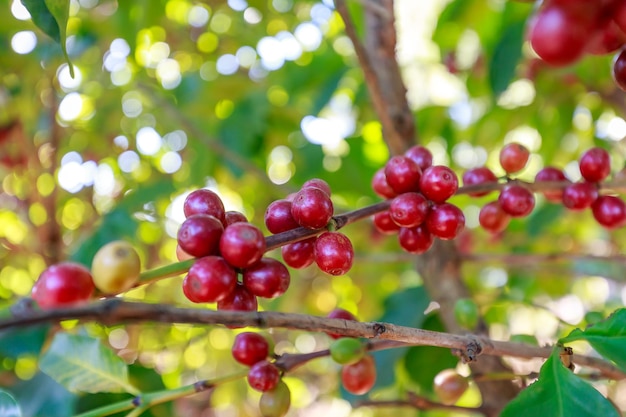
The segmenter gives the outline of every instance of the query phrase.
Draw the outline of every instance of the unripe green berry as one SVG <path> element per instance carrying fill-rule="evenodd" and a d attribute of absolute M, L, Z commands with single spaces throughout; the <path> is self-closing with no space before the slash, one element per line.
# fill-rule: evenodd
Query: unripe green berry
<path fill-rule="evenodd" d="M 357 362 L 365 355 L 365 349 L 363 344 L 359 339 L 351 338 L 342 338 L 334 341 L 330 346 L 330 353 L 333 360 L 339 364 L 344 365 L 352 364 Z"/>
<path fill-rule="evenodd" d="M 286 415 L 290 407 L 290 391 L 287 385 L 281 380 L 274 389 L 263 393 L 259 402 L 259 408 L 262 417 L 282 417 Z"/>
<path fill-rule="evenodd" d="M 464 298 L 456 301 L 454 308 L 454 315 L 457 322 L 460 326 L 464 328 L 469 330 L 473 330 L 478 323 L 479 317 L 479 312 L 477 304 L 471 299 Z"/>

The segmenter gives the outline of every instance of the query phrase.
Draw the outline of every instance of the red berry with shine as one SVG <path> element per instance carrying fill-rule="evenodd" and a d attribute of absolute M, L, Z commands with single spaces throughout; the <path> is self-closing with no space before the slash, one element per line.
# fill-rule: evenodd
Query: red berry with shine
<path fill-rule="evenodd" d="M 567 181 L 567 178 L 562 170 L 551 166 L 548 166 L 543 168 L 537 173 L 535 178 L 535 182 Z M 554 203 L 558 203 L 562 202 L 563 190 L 561 189 L 556 189 L 554 190 L 547 190 L 542 192 L 547 201 Z"/>
<path fill-rule="evenodd" d="M 259 228 L 249 223 L 234 223 L 225 229 L 219 242 L 220 253 L 228 263 L 238 268 L 246 268 L 259 261 L 265 252 L 266 244 L 263 234 Z"/>
<path fill-rule="evenodd" d="M 388 183 L 395 193 L 399 194 L 414 191 L 419 191 L 419 184 L 422 172 L 418 165 L 411 159 L 405 156 L 394 156 L 386 163 L 384 172 Z"/>
<path fill-rule="evenodd" d="M 516 143 L 509 143 L 502 148 L 499 154 L 499 160 L 502 167 L 508 174 L 515 173 L 522 170 L 527 164 L 530 154 L 529 150 L 523 145 Z"/>
<path fill-rule="evenodd" d="M 281 248 L 281 252 L 284 262 L 289 266 L 296 269 L 302 269 L 312 264 L 315 259 L 314 254 L 314 250 L 316 237 L 315 237 L 285 245 Z"/>
<path fill-rule="evenodd" d="M 325 181 L 321 179 L 317 178 L 314 178 L 307 181 L 303 184 L 301 188 L 303 189 L 308 188 L 318 188 L 325 192 L 329 197 L 331 194 L 331 189 L 328 183 Z"/>
<path fill-rule="evenodd" d="M 453 239 L 464 229 L 465 223 L 465 218 L 461 209 L 454 205 L 447 203 L 433 206 L 429 212 L 425 223 L 428 230 L 431 234 L 443 240 L 449 240 Z"/>
<path fill-rule="evenodd" d="M 613 60 L 612 71 L 612 75 L 614 80 L 616 84 L 621 90 L 626 91 L 626 50 L 622 50 L 622 51 L 616 54 Z"/>
<path fill-rule="evenodd" d="M 426 169 L 423 173 L 420 180 L 420 190 L 427 198 L 436 203 L 442 203 L 452 196 L 458 190 L 458 179 L 456 174 L 448 167 L 440 165 L 438 166 L 432 166 Z"/>
<path fill-rule="evenodd" d="M 237 333 L 232 348 L 232 354 L 236 361 L 244 365 L 251 366 L 266 359 L 269 353 L 269 344 L 265 337 L 258 333 L 250 332 Z"/>
<path fill-rule="evenodd" d="M 269 391 L 276 387 L 280 380 L 280 371 L 276 365 L 266 360 L 255 363 L 250 369 L 247 378 L 249 385 L 254 389 L 262 392 Z"/>
<path fill-rule="evenodd" d="M 348 311 L 344 309 L 340 308 L 336 308 L 330 312 L 327 316 L 329 318 L 334 318 L 347 320 L 358 321 L 357 317 Z M 331 338 L 336 339 L 347 337 L 342 335 L 333 333 L 327 333 Z"/>
<path fill-rule="evenodd" d="M 248 222 L 248 220 L 244 214 L 238 211 L 228 211 L 225 213 L 225 217 L 224 226 L 225 228 L 234 223 L 243 222 Z"/>
<path fill-rule="evenodd" d="M 222 222 L 217 218 L 211 215 L 205 214 L 193 214 L 186 219 L 180 227 L 177 236 L 178 244 L 183 251 L 194 257 L 201 257 L 214 254 L 218 251 L 219 242 L 224 230 Z"/>
<path fill-rule="evenodd" d="M 521 217 L 529 215 L 533 210 L 535 203 L 535 199 L 533 193 L 521 185 L 513 184 L 512 185 L 508 185 L 502 189 L 498 199 L 498 201 L 504 212 L 508 213 L 511 217 Z"/>
<path fill-rule="evenodd" d="M 360 360 L 353 364 L 343 366 L 341 374 L 342 383 L 347 392 L 357 395 L 362 395 L 370 391 L 374 385 L 376 380 L 376 367 L 374 359 L 371 355 L 366 355 Z"/>
<path fill-rule="evenodd" d="M 387 181 L 384 167 L 377 170 L 372 179 L 372 188 L 377 195 L 383 198 L 387 199 L 395 197 L 397 194 L 390 186 Z"/>
<path fill-rule="evenodd" d="M 220 197 L 213 191 L 206 189 L 199 189 L 190 193 L 186 198 L 183 206 L 183 210 L 186 217 L 196 214 L 207 214 L 215 217 L 223 223 L 225 219 L 225 211 L 223 203 Z"/>
<path fill-rule="evenodd" d="M 348 237 L 341 233 L 337 232 L 324 232 L 316 238 L 314 251 L 316 264 L 322 271 L 334 276 L 346 274 L 350 269 L 352 265 L 354 256 L 354 250 L 351 242 Z"/>
<path fill-rule="evenodd" d="M 490 183 L 497 183 L 498 180 L 494 173 L 488 168 L 484 166 L 480 167 L 474 168 L 465 172 L 462 177 L 464 186 L 468 186 L 485 184 Z M 469 193 L 470 197 L 471 196 L 477 197 L 486 195 L 490 193 L 490 191 L 484 191 L 482 192 Z"/>
<path fill-rule="evenodd" d="M 217 309 L 224 311 L 257 311 L 258 307 L 258 303 L 255 295 L 250 292 L 243 284 L 237 283 L 235 288 L 229 296 L 217 302 Z M 233 328 L 237 326 L 229 326 Z"/>
<path fill-rule="evenodd" d="M 89 270 L 84 266 L 80 264 L 72 262 L 63 262 L 49 266 L 41 273 L 37 281 L 33 287 L 31 296 L 41 309 L 49 309 L 68 306 L 88 301 L 93 295 L 95 288 L 92 277 Z"/>
<path fill-rule="evenodd" d="M 618 228 L 626 225 L 626 205 L 621 198 L 614 196 L 599 196 L 591 206 L 593 215 L 597 222 L 604 227 L 610 229 Z"/>
<path fill-rule="evenodd" d="M 487 231 L 493 233 L 498 233 L 504 230 L 508 225 L 510 221 L 510 215 L 503 210 L 498 201 L 495 201 L 488 203 L 482 207 L 479 213 L 479 224 Z"/>
<path fill-rule="evenodd" d="M 208 303 L 217 302 L 230 296 L 236 287 L 237 281 L 237 273 L 222 257 L 216 256 L 208 256 L 196 260 L 189 270 L 187 275 L 183 281 L 183 291 L 186 297 L 191 301 L 197 303 Z"/>
<path fill-rule="evenodd" d="M 300 226 L 312 229 L 317 229 L 326 227 L 333 214 L 333 204 L 328 194 L 324 191 L 318 188 L 312 187 L 301 189 L 297 194 L 292 203 L 291 212 L 294 219 Z"/>
<path fill-rule="evenodd" d="M 611 167 L 610 166 L 610 157 L 607 151 L 601 148 L 596 147 L 588 150 L 582 155 L 579 161 L 579 165 L 581 174 L 584 179 L 590 182 L 598 182 L 604 180 L 609 175 Z"/>
<path fill-rule="evenodd" d="M 403 227 L 414 227 L 423 223 L 429 210 L 429 204 L 427 199 L 421 193 L 413 192 L 404 193 L 394 198 L 391 203 L 389 210 L 390 216 L 394 223 Z"/>
<path fill-rule="evenodd" d="M 398 240 L 401 247 L 407 252 L 415 254 L 422 254 L 429 250 L 433 243 L 433 237 L 426 226 L 423 224 L 416 227 L 406 228 L 401 228 L 398 235 Z"/>
<path fill-rule="evenodd" d="M 288 270 L 284 264 L 277 260 L 272 258 L 263 258 L 258 262 L 244 270 L 242 280 L 245 287 L 256 296 L 267 298 L 275 298 L 285 293 L 289 286 L 290 282 L 290 275 Z"/>
<path fill-rule="evenodd" d="M 597 199 L 599 194 L 597 185 L 594 183 L 586 182 L 572 183 L 563 190 L 562 199 L 563 205 L 570 210 L 578 211 L 583 210 L 591 206 L 593 202 Z"/>
<path fill-rule="evenodd" d="M 375 227 L 380 233 L 387 234 L 392 234 L 396 233 L 400 230 L 400 226 L 397 225 L 392 218 L 390 213 L 387 209 L 387 211 L 379 212 L 373 216 L 373 222 Z"/>
<path fill-rule="evenodd" d="M 423 171 L 428 167 L 432 166 L 433 162 L 433 158 L 432 154 L 426 147 L 419 145 L 415 145 L 407 150 L 403 155 L 413 160 L 419 167 Z"/>
<path fill-rule="evenodd" d="M 270 232 L 275 234 L 278 233 L 293 229 L 299 226 L 293 217 L 291 212 L 292 208 L 292 202 L 285 200 L 275 200 L 267 207 L 264 218 L 265 224 L 267 228 Z"/>

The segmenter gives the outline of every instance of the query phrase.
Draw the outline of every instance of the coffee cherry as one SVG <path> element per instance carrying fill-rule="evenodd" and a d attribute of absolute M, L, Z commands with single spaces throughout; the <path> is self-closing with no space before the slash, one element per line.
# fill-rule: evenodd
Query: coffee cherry
<path fill-rule="evenodd" d="M 130 290 L 138 280 L 141 269 L 140 259 L 138 253 L 130 243 L 123 241 L 114 241 L 105 245 L 97 251 L 93 259 L 91 267 L 91 272 L 95 286 L 101 291 L 106 294 L 116 294 Z"/>
<path fill-rule="evenodd" d="M 377 170 L 372 179 L 372 188 L 376 194 L 383 198 L 387 199 L 395 197 L 397 194 L 391 187 L 388 183 L 386 178 L 385 171 L 384 167 Z"/>
<path fill-rule="evenodd" d="M 579 165 L 581 174 L 584 179 L 590 182 L 598 182 L 603 180 L 610 174 L 610 157 L 607 151 L 601 148 L 596 147 L 588 150 L 582 155 L 579 161 Z"/>
<path fill-rule="evenodd" d="M 225 229 L 219 241 L 219 249 L 221 254 L 228 263 L 238 268 L 247 268 L 260 260 L 264 253 L 266 248 L 266 243 L 263 234 L 259 228 L 249 223 L 234 223 Z"/>
<path fill-rule="evenodd" d="M 422 172 L 418 165 L 410 158 L 403 156 L 393 156 L 386 164 L 384 170 L 387 182 L 395 193 L 399 194 L 414 191 L 419 191 L 419 183 L 422 173 Z"/>
<path fill-rule="evenodd" d="M 487 167 L 484 166 L 471 169 L 465 172 L 462 177 L 464 186 L 478 185 L 482 184 L 493 183 L 497 183 L 498 180 L 494 173 Z M 490 191 L 471 193 L 468 195 L 475 197 L 483 196 L 489 194 Z"/>
<path fill-rule="evenodd" d="M 447 405 L 451 405 L 457 402 L 461 396 L 465 393 L 469 386 L 469 384 L 466 378 L 460 375 L 453 369 L 444 369 L 435 376 L 433 388 L 435 393 L 443 404 Z"/>
<path fill-rule="evenodd" d="M 270 298 L 275 298 L 285 293 L 289 286 L 290 282 L 290 274 L 284 264 L 272 258 L 262 258 L 260 261 L 243 270 L 243 276 L 242 280 L 244 285 L 250 292 L 259 297 Z"/>
<path fill-rule="evenodd" d="M 232 348 L 232 354 L 235 360 L 243 365 L 252 366 L 261 361 L 266 359 L 269 353 L 269 344 L 265 337 L 258 333 L 250 332 L 237 333 Z"/>
<path fill-rule="evenodd" d="M 303 189 L 308 188 L 316 188 L 320 189 L 326 193 L 329 197 L 331 194 L 331 189 L 328 183 L 325 181 L 321 179 L 317 178 L 314 178 L 307 181 L 303 184 L 301 188 Z"/>
<path fill-rule="evenodd" d="M 225 219 L 225 211 L 223 203 L 220 197 L 212 191 L 207 189 L 200 189 L 192 192 L 186 198 L 183 206 L 183 210 L 186 217 L 189 217 L 195 214 L 207 214 L 216 217 L 220 222 L 224 223 Z"/>
<path fill-rule="evenodd" d="M 348 311 L 344 309 L 336 308 L 330 312 L 327 316 L 329 318 L 336 318 L 340 319 L 358 321 L 358 320 L 353 314 Z M 335 339 L 344 338 L 345 336 L 339 334 L 331 333 L 327 333 L 331 338 Z"/>
<path fill-rule="evenodd" d="M 454 314 L 456 321 L 459 325 L 465 329 L 469 330 L 473 330 L 478 323 L 479 317 L 479 310 L 477 304 L 471 299 L 465 298 L 456 300 L 454 307 Z"/>
<path fill-rule="evenodd" d="M 234 289 L 229 296 L 217 302 L 217 309 L 221 311 L 257 311 L 258 305 L 256 297 L 240 283 L 237 283 Z M 235 326 L 228 326 L 234 329 Z"/>
<path fill-rule="evenodd" d="M 599 196 L 591 206 L 593 215 L 598 223 L 608 229 L 614 229 L 626 225 L 626 205 L 621 198 L 614 196 Z"/>
<path fill-rule="evenodd" d="M 403 155 L 413 160 L 423 172 L 426 169 L 431 166 L 433 162 L 433 158 L 432 154 L 426 147 L 419 145 L 415 145 L 406 151 Z"/>
<path fill-rule="evenodd" d="M 433 206 L 429 212 L 425 223 L 428 230 L 432 235 L 443 240 L 449 240 L 453 239 L 464 229 L 465 223 L 465 218 L 463 212 L 457 206 L 447 203 Z"/>
<path fill-rule="evenodd" d="M 429 231 L 426 225 L 424 224 L 410 228 L 401 228 L 398 235 L 398 240 L 401 247 L 407 252 L 415 254 L 422 254 L 429 250 L 433 243 L 433 236 Z"/>
<path fill-rule="evenodd" d="M 259 402 L 259 409 L 262 417 L 284 417 L 287 413 L 290 407 L 290 402 L 291 394 L 287 385 L 281 380 L 274 389 L 262 393 Z"/>
<path fill-rule="evenodd" d="M 622 51 L 616 54 L 613 60 L 612 71 L 612 75 L 614 80 L 616 84 L 621 90 L 626 91 L 626 50 L 622 50 Z"/>
<path fill-rule="evenodd" d="M 49 309 L 68 306 L 88 301 L 92 296 L 95 289 L 91 274 L 87 268 L 82 265 L 72 262 L 62 262 L 50 266 L 43 271 L 40 275 L 32 290 L 31 296 L 41 309 Z"/>
<path fill-rule="evenodd" d="M 267 207 L 264 218 L 267 229 L 273 234 L 279 233 L 296 228 L 298 224 L 293 217 L 291 213 L 292 206 L 292 202 L 285 200 L 275 200 Z"/>
<path fill-rule="evenodd" d="M 562 201 L 565 207 L 571 210 L 579 211 L 588 208 L 598 198 L 598 189 L 597 184 L 588 182 L 580 182 L 578 183 L 574 183 L 568 186 L 563 190 Z"/>
<path fill-rule="evenodd" d="M 285 245 L 281 248 L 281 252 L 284 262 L 289 266 L 296 269 L 304 268 L 312 264 L 315 260 L 314 251 L 316 237 L 315 237 Z"/>
<path fill-rule="evenodd" d="M 243 222 L 248 222 L 248 220 L 244 214 L 240 212 L 236 211 L 227 211 L 225 214 L 224 228 L 225 228 L 234 223 Z"/>
<path fill-rule="evenodd" d="M 312 187 L 301 189 L 297 194 L 292 203 L 291 211 L 293 218 L 300 226 L 312 229 L 317 229 L 326 227 L 333 214 L 333 204 L 328 194 L 324 191 L 318 188 Z"/>
<path fill-rule="evenodd" d="M 357 362 L 353 364 L 343 366 L 341 373 L 341 377 L 342 383 L 347 392 L 357 395 L 362 395 L 368 392 L 374 386 L 376 379 L 376 367 L 374 359 L 371 355 L 367 354 Z"/>
<path fill-rule="evenodd" d="M 529 150 L 523 145 L 516 143 L 509 143 L 502 148 L 499 154 L 499 160 L 502 167 L 508 174 L 515 173 L 522 170 L 526 165 L 530 155 Z"/>
<path fill-rule="evenodd" d="M 224 230 L 222 222 L 217 218 L 211 215 L 205 214 L 192 214 L 182 224 L 177 235 L 178 244 L 185 252 L 194 257 L 199 257 L 216 254 L 219 246 L 220 238 Z"/>
<path fill-rule="evenodd" d="M 385 234 L 393 234 L 399 232 L 400 228 L 393 220 L 389 211 L 379 212 L 373 216 L 373 221 L 374 225 L 379 232 Z"/>
<path fill-rule="evenodd" d="M 358 362 L 366 353 L 363 343 L 359 339 L 346 337 L 335 340 L 330 346 L 330 354 L 332 359 L 337 363 L 343 365 L 349 365 Z"/>
<path fill-rule="evenodd" d="M 187 275 L 183 281 L 183 292 L 190 301 L 197 303 L 209 303 L 221 301 L 232 295 L 237 283 L 237 273 L 222 257 L 216 256 L 206 256 L 208 257 L 199 258 L 190 268 Z"/>
<path fill-rule="evenodd" d="M 503 211 L 513 217 L 522 217 L 531 213 L 535 204 L 535 199 L 533 193 L 523 186 L 515 184 L 511 184 L 506 186 L 502 189 L 498 199 L 498 201 Z"/>
<path fill-rule="evenodd" d="M 479 224 L 487 231 L 493 233 L 498 233 L 506 229 L 510 221 L 510 215 L 504 211 L 498 201 L 494 201 L 489 203 L 488 203 L 482 207 L 479 213 Z"/>
<path fill-rule="evenodd" d="M 253 364 L 248 373 L 247 379 L 250 386 L 257 391 L 265 392 L 274 389 L 280 381 L 280 371 L 276 365 L 266 360 L 263 360 Z"/>
<path fill-rule="evenodd" d="M 338 232 L 324 232 L 316 239 L 314 248 L 315 262 L 322 271 L 332 275 L 342 275 L 347 273 L 350 269 L 352 265 L 354 256 L 354 249 L 348 237 Z"/>
<path fill-rule="evenodd" d="M 443 166 L 432 166 L 423 171 L 420 181 L 419 186 L 422 193 L 427 198 L 436 203 L 443 203 L 455 193 L 458 188 L 458 179 L 455 173 L 449 167 Z"/>
<path fill-rule="evenodd" d="M 394 198 L 391 203 L 389 211 L 389 214 L 393 222 L 399 226 L 406 227 L 414 227 L 423 223 L 429 210 L 429 204 L 426 198 L 422 194 L 414 192 L 407 192 L 409 193 L 404 193 Z"/>
<path fill-rule="evenodd" d="M 598 30 L 594 33 L 586 46 L 586 52 L 595 55 L 605 55 L 616 51 L 622 47 L 626 42 L 626 35 L 613 20 L 606 20 Z"/>
<path fill-rule="evenodd" d="M 547 166 L 543 168 L 536 174 L 535 178 L 535 182 L 565 181 L 567 181 L 566 177 L 562 170 L 554 167 Z M 562 203 L 563 189 L 558 189 L 556 190 L 547 190 L 542 192 L 547 201 L 554 203 Z"/>

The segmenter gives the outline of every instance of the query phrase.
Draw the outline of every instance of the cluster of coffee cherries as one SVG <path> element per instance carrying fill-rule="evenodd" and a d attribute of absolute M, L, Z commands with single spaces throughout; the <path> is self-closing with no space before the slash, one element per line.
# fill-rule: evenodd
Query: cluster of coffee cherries
<path fill-rule="evenodd" d="M 322 179 L 314 178 L 304 183 L 300 190 L 284 199 L 273 201 L 268 207 L 265 213 L 264 219 L 267 229 L 274 234 L 288 231 L 300 227 L 315 230 L 327 228 L 331 222 L 334 210 L 331 198 L 331 190 L 328 184 Z M 324 231 L 319 235 L 285 245 L 280 249 L 285 263 L 291 267 L 297 269 L 304 268 L 315 262 L 320 270 L 334 276 L 346 274 L 352 266 L 354 257 L 354 250 L 351 242 L 348 237 L 338 231 Z"/>
<path fill-rule="evenodd" d="M 626 3 L 620 0 L 545 0 L 530 21 L 528 38 L 534 50 L 542 60 L 553 66 L 564 66 L 572 64 L 582 58 L 585 54 L 602 55 L 608 54 L 622 49 L 615 57 L 613 67 L 614 79 L 619 87 L 626 90 L 626 52 L 623 48 L 626 43 Z"/>
<path fill-rule="evenodd" d="M 236 335 L 231 351 L 235 360 L 241 364 L 250 367 L 247 376 L 248 385 L 256 390 L 262 392 L 259 402 L 259 409 L 262 417 L 282 417 L 289 411 L 291 396 L 289 388 L 282 380 L 282 372 L 276 364 L 268 359 L 270 352 L 270 345 L 263 335 L 253 332 L 243 332 Z"/>
<path fill-rule="evenodd" d="M 256 226 L 248 222 L 243 214 L 236 212 L 226 212 L 221 198 L 211 190 L 199 189 L 190 193 L 185 200 L 183 207 L 186 218 L 178 230 L 177 238 L 179 259 L 190 257 L 197 258 L 189 270 L 183 281 L 183 292 L 190 301 L 197 303 L 217 303 L 217 310 L 257 311 L 258 306 L 257 297 L 272 298 L 280 296 L 288 289 L 290 282 L 290 275 L 286 266 L 278 260 L 263 256 L 266 251 L 266 242 L 262 231 Z"/>
<path fill-rule="evenodd" d="M 432 153 L 426 148 L 417 144 L 402 155 L 391 157 L 384 167 L 377 171 L 372 180 L 372 188 L 379 196 L 391 200 L 389 209 L 374 215 L 373 222 L 378 231 L 385 234 L 398 234 L 398 240 L 402 248 L 408 252 L 418 254 L 426 252 L 432 246 L 434 238 L 445 240 L 454 239 L 465 227 L 465 218 L 461 209 L 446 201 L 458 190 L 458 178 L 450 168 L 442 165 L 432 165 Z"/>

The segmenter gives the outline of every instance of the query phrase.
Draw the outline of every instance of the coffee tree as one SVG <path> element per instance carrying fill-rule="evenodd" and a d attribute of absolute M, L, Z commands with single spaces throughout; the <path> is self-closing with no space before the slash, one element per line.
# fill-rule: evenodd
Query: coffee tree
<path fill-rule="evenodd" d="M 624 57 L 626 10 L 622 1 L 548 0 L 541 2 L 467 0 L 439 1 L 346 0 L 198 1 L 11 0 L 3 2 L 0 100 L 0 416 L 294 416 L 479 415 L 620 416 L 626 408 L 626 323 L 623 245 L 626 205 L 619 193 L 624 190 Z"/>

